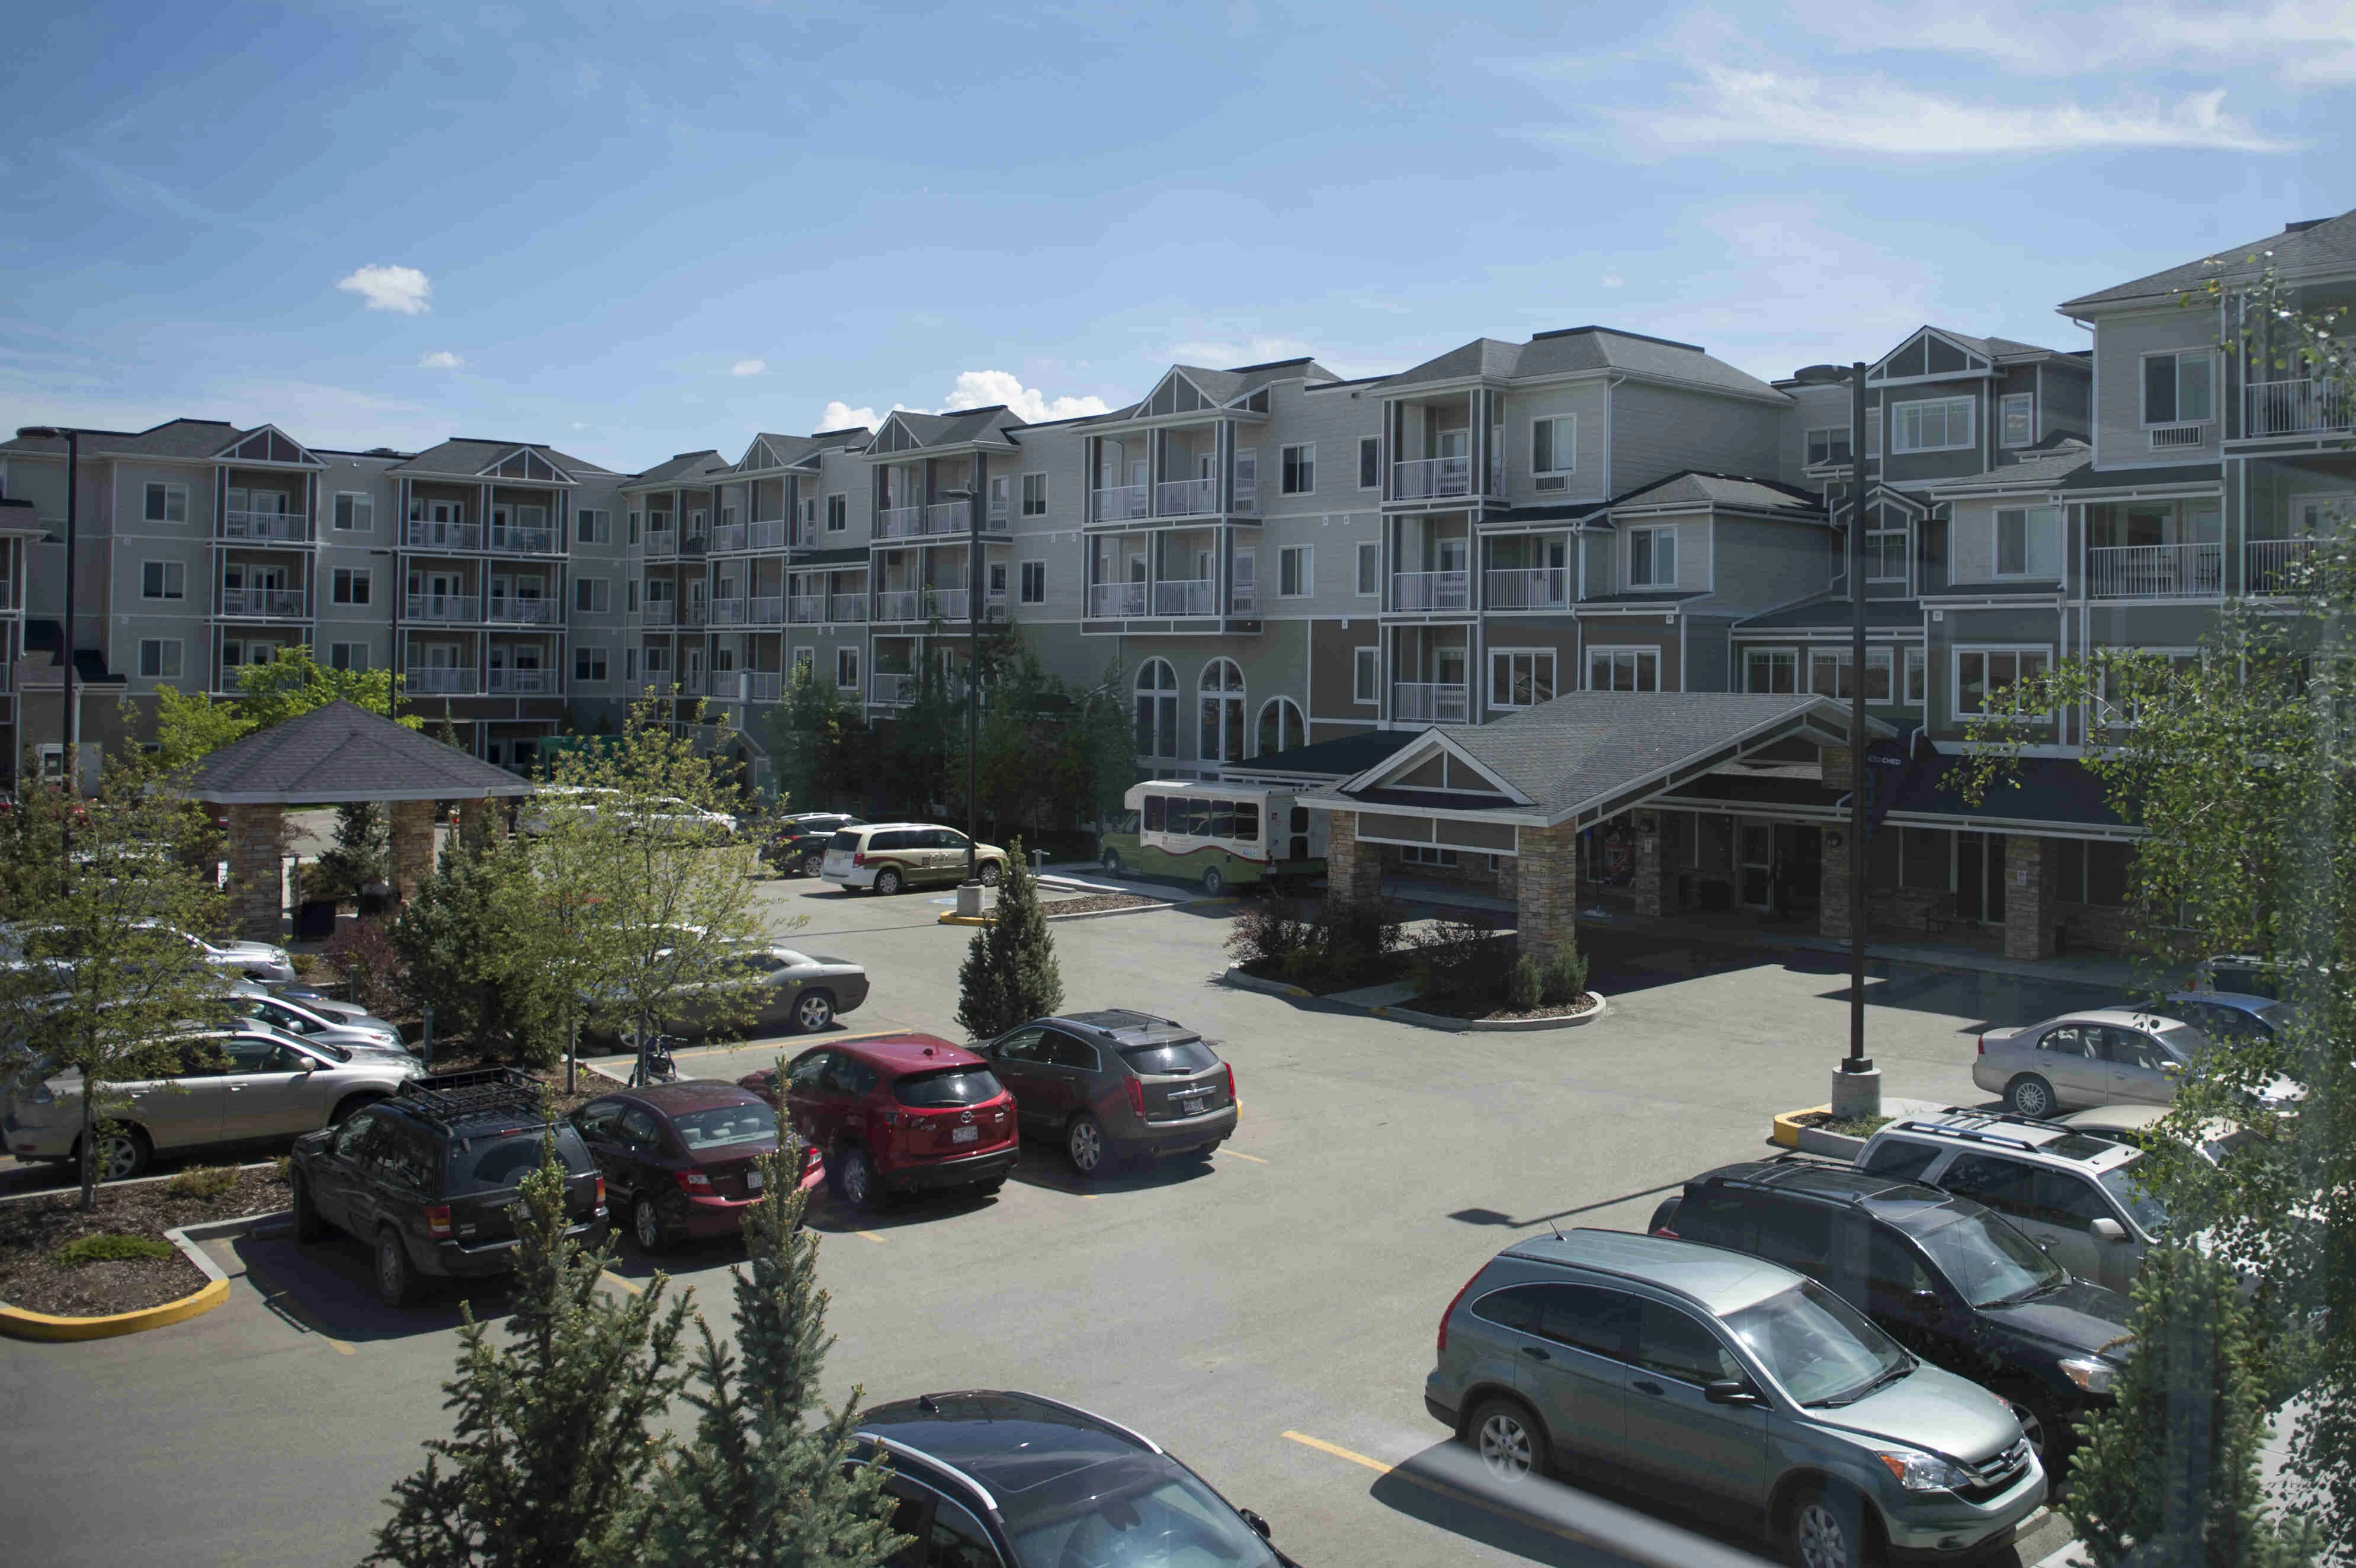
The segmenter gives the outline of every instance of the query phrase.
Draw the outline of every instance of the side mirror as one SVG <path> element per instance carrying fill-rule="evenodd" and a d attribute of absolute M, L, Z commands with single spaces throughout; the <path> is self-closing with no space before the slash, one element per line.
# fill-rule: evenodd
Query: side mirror
<path fill-rule="evenodd" d="M 2091 1233 L 2096 1240 L 2108 1243 L 2121 1243 L 2129 1239 L 2125 1227 L 2116 1220 L 2105 1217 L 2094 1219 L 2090 1226 Z"/>
<path fill-rule="evenodd" d="M 1909 1304 L 1917 1310 L 1926 1315 L 1935 1315 L 1942 1310 L 1942 1298 L 1937 1291 L 1926 1287 L 1911 1292 L 1908 1297 Z"/>
<path fill-rule="evenodd" d="M 1704 1386 L 1705 1400 L 1714 1404 L 1736 1406 L 1757 1405 L 1762 1402 L 1757 1390 L 1743 1380 L 1721 1380 L 1709 1382 Z"/>
<path fill-rule="evenodd" d="M 1266 1520 L 1251 1509 L 1239 1509 L 1239 1516 L 1262 1540 L 1272 1540 L 1271 1527 Z"/>

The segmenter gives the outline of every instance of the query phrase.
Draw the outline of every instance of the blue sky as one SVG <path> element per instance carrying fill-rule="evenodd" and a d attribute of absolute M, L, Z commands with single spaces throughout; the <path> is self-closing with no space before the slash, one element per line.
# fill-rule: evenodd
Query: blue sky
<path fill-rule="evenodd" d="M 2356 115 L 2356 5 L 1923 6 L 1873 0 L 1747 6 L 1103 6 L 429 5 L 395 0 L 34 9 L 13 22 L 11 84 L 0 113 L 0 421 L 141 426 L 178 413 L 277 423 L 318 444 L 419 446 L 453 433 L 545 440 L 618 469 L 709 445 L 734 455 L 755 429 L 809 431 L 841 411 L 1009 401 L 1037 418 L 1132 400 L 1173 358 L 1226 364 L 1312 353 L 1344 376 L 1392 371 L 1467 339 L 1595 322 L 1697 342 L 1758 375 L 1879 354 L 1921 321 L 2078 348 L 2084 334 L 2052 313 L 2059 300 L 2356 205 L 2349 144 Z"/>

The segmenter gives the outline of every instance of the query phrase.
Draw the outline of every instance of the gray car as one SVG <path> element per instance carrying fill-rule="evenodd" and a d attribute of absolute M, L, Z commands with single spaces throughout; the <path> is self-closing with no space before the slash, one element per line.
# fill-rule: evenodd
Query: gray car
<path fill-rule="evenodd" d="M 271 1026 L 298 1039 L 345 1046 L 405 1049 L 397 1028 L 387 1021 L 363 1014 L 358 1017 L 329 1013 L 248 982 L 241 982 L 231 992 L 228 1005 L 234 1014 Z"/>
<path fill-rule="evenodd" d="M 862 965 L 845 958 L 809 955 L 775 944 L 760 944 L 726 960 L 715 978 L 704 985 L 683 987 L 671 1012 L 659 1027 L 681 1035 L 706 1036 L 724 1022 L 730 1033 L 740 1029 L 752 1035 L 783 1032 L 816 1032 L 829 1028 L 839 1015 L 857 1009 L 868 998 L 869 978 Z M 700 991 L 749 988 L 755 993 L 749 1019 L 735 1006 L 699 997 Z M 593 1040 L 608 1042 L 620 1037 L 610 1021 L 586 1031 Z"/>
<path fill-rule="evenodd" d="M 1037 1019 L 977 1049 L 1015 1099 L 1021 1130 L 1058 1140 L 1079 1174 L 1091 1177 L 1108 1161 L 1179 1154 L 1205 1158 L 1237 1129 L 1238 1115 L 1233 1070 L 1197 1033 L 1173 1020 L 1128 1010 L 1109 1009 Z"/>
<path fill-rule="evenodd" d="M 1614 1473 L 1689 1506 L 1704 1503 L 1762 1523 L 1801 1568 L 1858 1568 L 1885 1542 L 1892 1552 L 1960 1560 L 2007 1542 L 2045 1499 L 2048 1479 L 2009 1404 L 1984 1388 L 1919 1360 L 1837 1296 L 1789 1268 L 1712 1247 L 1624 1232 L 1583 1230 L 1516 1243 L 1485 1265 L 1446 1308 L 1426 1396 L 1427 1410 L 1476 1452 L 1498 1482 L 1520 1484 L 1535 1472 Z"/>
<path fill-rule="evenodd" d="M 106 1108 L 114 1128 L 102 1135 L 97 1159 L 102 1179 L 119 1180 L 140 1175 L 156 1152 L 188 1152 L 237 1144 L 276 1143 L 283 1147 L 300 1134 L 337 1124 L 354 1109 L 395 1093 L 424 1070 L 404 1049 L 312 1043 L 248 1019 L 231 1032 L 192 1035 L 182 1045 L 182 1071 L 172 1077 L 115 1085 Z M 0 1099 L 0 1131 L 11 1154 L 25 1159 L 66 1160 L 78 1156 L 81 1115 L 80 1073 L 71 1072 L 45 1079 L 17 1080 Z"/>
<path fill-rule="evenodd" d="M 2172 1104 L 2179 1083 L 2215 1044 L 2207 1034 L 2180 1019 L 2125 1008 L 2099 1008 L 2063 1015 L 2010 1031 L 1992 1030 L 1981 1036 L 1972 1074 L 1976 1087 L 2003 1097 L 2008 1108 L 2018 1115 L 2043 1119 L 2062 1110 L 2120 1104 Z M 2268 1104 L 2287 1104 L 2298 1096 L 2297 1086 L 2285 1082 L 2272 1086 L 2263 1097 Z"/>

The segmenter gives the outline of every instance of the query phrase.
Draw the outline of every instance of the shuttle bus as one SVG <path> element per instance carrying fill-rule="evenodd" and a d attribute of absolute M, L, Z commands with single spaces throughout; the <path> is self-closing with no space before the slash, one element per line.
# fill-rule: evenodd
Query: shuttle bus
<path fill-rule="evenodd" d="M 1101 862 L 1107 872 L 1128 871 L 1194 882 L 1214 896 L 1228 888 L 1264 881 L 1301 880 L 1323 874 L 1327 825 L 1325 814 L 1294 804 L 1297 791 L 1280 786 L 1205 781 L 1151 781 L 1132 786 L 1123 799 L 1130 814 L 1119 827 L 1103 835 Z"/>

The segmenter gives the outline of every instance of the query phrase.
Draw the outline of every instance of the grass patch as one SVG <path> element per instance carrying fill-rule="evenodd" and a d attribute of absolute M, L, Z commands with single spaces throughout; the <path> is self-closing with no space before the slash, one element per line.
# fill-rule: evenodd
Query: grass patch
<path fill-rule="evenodd" d="M 156 1238 L 109 1233 L 83 1236 L 55 1250 L 50 1259 L 59 1268 L 70 1268 L 94 1263 L 163 1259 L 174 1256 L 177 1250 L 169 1243 Z"/>
<path fill-rule="evenodd" d="M 234 1166 L 192 1168 L 173 1176 L 164 1183 L 165 1190 L 173 1197 L 210 1200 L 219 1198 L 237 1187 L 241 1171 Z"/>
<path fill-rule="evenodd" d="M 1822 1125 L 1825 1130 L 1848 1136 L 1869 1137 L 1881 1127 L 1895 1119 L 1890 1115 L 1877 1115 L 1839 1120 L 1828 1120 Z"/>

